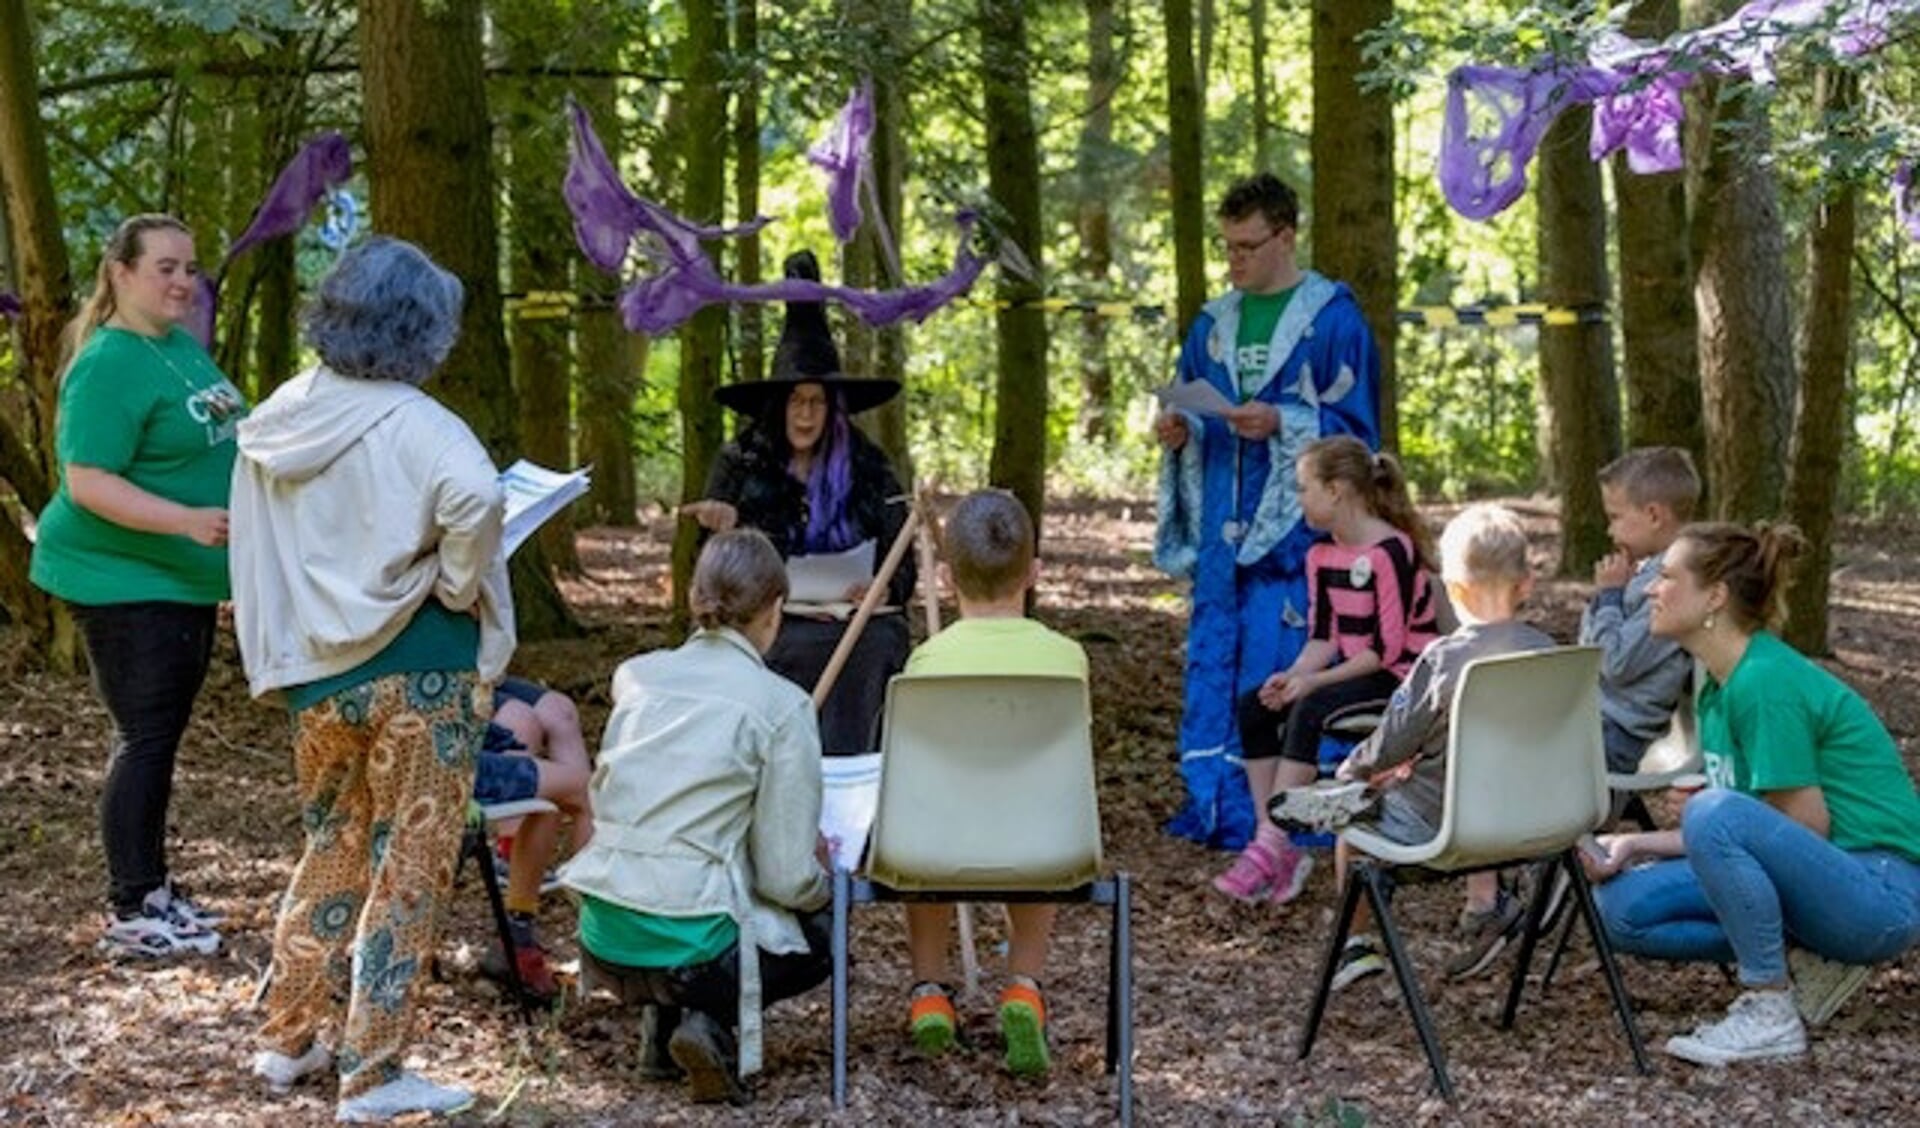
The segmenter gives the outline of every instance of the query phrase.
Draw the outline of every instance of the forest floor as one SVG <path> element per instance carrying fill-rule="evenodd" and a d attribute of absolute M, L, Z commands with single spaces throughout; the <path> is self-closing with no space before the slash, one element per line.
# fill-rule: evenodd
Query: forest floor
<path fill-rule="evenodd" d="M 1502 977 L 1447 984 L 1439 974 L 1459 893 L 1447 885 L 1411 887 L 1396 902 L 1460 1091 L 1453 1107 L 1432 1096 L 1418 1043 L 1387 975 L 1335 997 L 1314 1056 L 1297 1064 L 1292 1048 L 1333 912 L 1331 865 L 1314 872 L 1306 897 L 1285 909 L 1230 904 L 1207 886 L 1227 858 L 1161 833 L 1180 796 L 1172 749 L 1179 707 L 1185 599 L 1149 562 L 1151 507 L 1118 502 L 1061 504 L 1049 515 L 1042 617 L 1079 638 L 1091 654 L 1101 808 L 1109 863 L 1135 878 L 1136 1108 L 1141 1124 L 1452 1124 L 1875 1124 L 1908 1121 L 1920 1090 L 1920 954 L 1878 971 L 1800 1062 L 1716 1071 L 1666 1059 L 1658 1044 L 1725 1006 L 1733 991 L 1714 969 L 1627 961 L 1624 970 L 1654 1067 L 1637 1077 L 1584 939 L 1545 999 L 1531 988 L 1514 1031 L 1495 1027 Z M 332 1093 L 316 1085 L 273 1099 L 249 1075 L 255 982 L 268 957 L 273 914 L 299 845 L 284 712 L 248 700 L 230 634 L 224 639 L 183 751 L 173 806 L 173 869 L 229 921 L 221 955 L 143 967 L 112 963 L 95 953 L 103 867 L 94 818 L 108 726 L 85 680 L 32 673 L 15 648 L 0 675 L 0 1124 L 319 1124 L 331 1122 Z M 595 998 L 527 1027 L 473 967 L 489 933 L 478 885 L 470 875 L 440 946 L 446 980 L 424 987 L 413 1065 L 480 1094 L 470 1124 L 1110 1123 L 1115 1085 L 1101 1070 L 1106 924 L 1096 909 L 1064 910 L 1048 983 L 1056 1066 L 1046 1084 L 1018 1083 L 1000 1071 L 990 994 L 959 1000 L 972 1048 L 930 1063 L 904 1040 L 906 972 L 899 912 L 882 908 L 857 912 L 849 1109 L 837 1118 L 830 1106 L 827 992 L 773 1007 L 767 1025 L 767 1068 L 749 1109 L 690 1109 L 678 1087 L 635 1077 L 636 1016 Z M 1913 767 L 1920 740 L 1920 527 L 1845 526 L 1837 555 L 1833 668 L 1875 704 Z M 584 640 L 524 646 L 515 668 L 574 696 L 594 742 L 607 711 L 607 676 L 620 658 L 664 641 L 666 524 L 634 532 L 586 531 L 580 540 L 586 575 L 565 589 L 592 629 Z M 1543 584 L 1529 615 L 1558 638 L 1571 638 L 1584 586 Z M 567 898 L 548 897 L 540 928 L 563 960 L 576 955 Z M 1526 501 L 1540 566 L 1552 567 L 1556 544 L 1550 507 Z M 997 913 L 979 912 L 988 967 Z"/>

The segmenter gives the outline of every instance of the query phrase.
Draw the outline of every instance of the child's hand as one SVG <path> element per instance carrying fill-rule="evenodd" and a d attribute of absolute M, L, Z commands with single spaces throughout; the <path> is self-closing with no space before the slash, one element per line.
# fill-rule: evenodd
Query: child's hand
<path fill-rule="evenodd" d="M 1624 869 L 1634 855 L 1632 835 L 1611 834 L 1585 839 L 1576 852 L 1584 871 L 1591 882 L 1600 883 L 1607 881 Z"/>
<path fill-rule="evenodd" d="M 1600 559 L 1594 566 L 1594 584 L 1599 589 L 1625 588 L 1633 573 L 1632 559 L 1625 550 L 1616 550 Z"/>
<path fill-rule="evenodd" d="M 1320 683 L 1317 676 L 1309 674 L 1290 677 L 1281 692 L 1281 704 L 1292 704 L 1318 687 Z"/>
<path fill-rule="evenodd" d="M 1283 671 L 1271 675 L 1261 686 L 1257 692 L 1258 699 L 1262 705 L 1271 710 L 1279 710 L 1291 699 L 1284 696 L 1287 686 L 1292 679 L 1288 672 Z"/>

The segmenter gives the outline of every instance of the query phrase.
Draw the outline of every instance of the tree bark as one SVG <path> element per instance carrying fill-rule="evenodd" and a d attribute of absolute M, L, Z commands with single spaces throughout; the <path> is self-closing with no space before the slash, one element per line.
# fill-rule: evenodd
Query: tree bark
<path fill-rule="evenodd" d="M 750 222 L 759 214 L 761 181 L 760 138 L 760 98 L 762 63 L 759 57 L 757 0 L 736 0 L 733 13 L 735 74 L 733 130 L 735 218 L 738 223 Z M 741 302 L 732 308 L 737 321 L 736 380 L 759 381 L 766 372 L 765 311 L 761 303 Z M 758 284 L 763 278 L 761 237 L 756 233 L 734 240 L 737 262 L 734 280 L 743 285 Z"/>
<path fill-rule="evenodd" d="M 1691 246 L 1697 269 L 1695 288 L 1709 480 L 1715 514 L 1726 520 L 1753 520 L 1779 513 L 1786 477 L 1782 453 L 1790 447 L 1795 378 L 1783 228 L 1774 175 L 1759 160 L 1769 149 L 1770 131 L 1764 108 L 1718 99 L 1718 82 L 1703 78 L 1688 95 L 1687 150 L 1695 170 L 1690 180 Z M 1723 17 L 1738 6 L 1735 0 L 1694 0 L 1689 9 L 1706 9 L 1703 18 Z"/>
<path fill-rule="evenodd" d="M 1799 400 L 1786 498 L 1787 517 L 1805 534 L 1809 549 L 1798 565 L 1787 593 L 1786 640 L 1805 654 L 1826 654 L 1834 510 L 1851 415 L 1848 382 L 1852 341 L 1852 258 L 1856 227 L 1857 187 L 1851 182 L 1832 184 L 1809 234 L 1804 309 L 1798 341 Z M 1858 98 L 1857 78 L 1852 72 L 1824 69 L 1817 80 L 1817 103 L 1829 115 L 1847 112 Z"/>
<path fill-rule="evenodd" d="M 1041 225 L 1041 183 L 1038 142 L 1032 114 L 1029 55 L 1024 7 L 1020 0 L 981 0 L 983 78 L 990 186 L 995 199 L 1006 212 L 1009 238 L 1027 255 L 1036 276 L 1024 280 L 1000 271 L 996 297 L 1006 305 L 996 310 L 997 368 L 994 444 L 990 462 L 990 483 L 1010 490 L 1026 507 L 1038 531 L 1044 509 L 1046 447 L 1048 331 L 1043 312 L 1032 304 L 1043 295 L 1044 237 Z"/>
<path fill-rule="evenodd" d="M 687 37 L 683 43 L 687 80 L 683 93 L 685 108 L 682 214 L 698 224 L 713 224 L 722 220 L 726 145 L 726 93 L 723 85 L 727 39 L 724 7 L 715 0 L 688 0 L 686 7 Z M 721 379 L 727 311 L 711 305 L 697 313 L 680 334 L 681 364 L 678 404 L 682 425 L 682 502 L 702 497 L 709 470 L 722 445 L 721 409 L 713 397 Z M 689 626 L 687 595 L 698 544 L 698 530 L 692 521 L 678 521 L 673 549 L 674 608 L 673 623 L 676 638 Z M 708 242 L 705 253 L 718 260 L 718 244 Z"/>
<path fill-rule="evenodd" d="M 1121 81 L 1115 47 L 1115 0 L 1086 0 L 1088 55 L 1088 87 L 1078 153 L 1078 207 L 1077 226 L 1080 245 L 1080 270 L 1094 296 L 1102 299 L 1112 294 L 1112 219 L 1108 199 L 1114 188 L 1108 171 L 1113 131 L 1112 102 Z M 1088 443 L 1105 444 L 1113 439 L 1113 369 L 1107 346 L 1108 320 L 1104 313 L 1092 312 L 1081 315 L 1081 381 L 1083 397 L 1079 426 Z"/>
<path fill-rule="evenodd" d="M 1610 327 L 1605 324 L 1544 325 L 1539 331 L 1541 382 L 1550 409 L 1552 454 L 1561 502 L 1562 532 L 1561 575 L 1583 575 L 1612 547 L 1598 484 L 1598 472 L 1619 453 L 1618 389 L 1612 364 Z M 1606 269 L 1606 222 L 1600 170 L 1586 151 L 1592 112 L 1585 106 L 1562 112 L 1546 134 L 1538 157 L 1537 250 L 1541 277 L 1540 300 L 1552 308 L 1604 305 L 1610 293 Z"/>
<path fill-rule="evenodd" d="M 471 0 L 362 0 L 358 30 L 372 217 L 375 228 L 415 243 L 462 280 L 466 292 L 460 337 L 434 385 L 435 392 L 464 417 L 497 462 L 507 461 L 517 446 L 516 411 L 503 326 L 491 137 L 483 73 L 480 2 Z M 560 596 L 536 538 L 511 559 L 517 626 L 523 640 L 578 634 L 580 628 Z"/>
<path fill-rule="evenodd" d="M 1313 123 L 1311 151 L 1314 178 L 1312 236 L 1314 266 L 1319 272 L 1351 286 L 1373 333 L 1380 354 L 1379 417 L 1383 449 L 1397 449 L 1396 316 L 1398 297 L 1393 105 L 1389 92 L 1361 92 L 1357 76 L 1366 68 L 1357 37 L 1392 18 L 1393 0 L 1315 0 L 1313 7 Z"/>
<path fill-rule="evenodd" d="M 1610 160 L 1618 216 L 1617 241 L 1621 278 L 1618 298 L 1627 400 L 1626 446 L 1675 446 L 1689 451 L 1701 468 L 1707 466 L 1702 410 L 1693 270 L 1689 256 L 1685 175 L 1679 172 L 1639 176 L 1628 169 L 1624 154 Z M 1622 28 L 1626 34 L 1643 39 L 1662 39 L 1678 28 L 1678 0 L 1638 0 Z"/>
<path fill-rule="evenodd" d="M 34 481 L 24 468 L 11 483 L 25 504 L 36 496 L 42 506 L 58 471 L 52 434 L 58 391 L 58 341 L 65 323 L 72 314 L 73 282 L 51 178 L 43 123 L 39 113 L 33 27 L 25 0 L 0 0 L 0 185 L 4 188 L 12 267 L 24 311 L 15 328 L 31 405 L 25 434 L 14 434 L 22 461 L 32 458 L 40 476 Z M 10 618 L 23 629 L 33 651 L 47 655 L 49 667 L 70 672 L 78 663 L 77 639 L 71 620 L 52 599 L 26 581 L 31 548 L 9 510 L 0 506 L 0 597 Z"/>
<path fill-rule="evenodd" d="M 1169 170 L 1176 278 L 1176 339 L 1182 340 L 1207 298 L 1205 242 L 1206 236 L 1203 154 L 1205 109 L 1196 78 L 1193 48 L 1193 0 L 1163 0 L 1167 50 Z"/>

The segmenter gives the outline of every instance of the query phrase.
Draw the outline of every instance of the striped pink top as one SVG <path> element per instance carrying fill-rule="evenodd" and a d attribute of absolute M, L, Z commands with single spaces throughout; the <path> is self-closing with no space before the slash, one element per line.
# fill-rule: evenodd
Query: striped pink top
<path fill-rule="evenodd" d="M 1368 649 L 1377 654 L 1384 669 L 1403 679 L 1422 650 L 1438 637 L 1434 594 L 1430 574 L 1420 566 L 1411 540 L 1403 533 L 1398 532 L 1369 546 L 1351 547 L 1324 541 L 1311 546 L 1306 561 L 1311 610 L 1309 621 L 1311 639 L 1335 641 L 1343 662 Z"/>

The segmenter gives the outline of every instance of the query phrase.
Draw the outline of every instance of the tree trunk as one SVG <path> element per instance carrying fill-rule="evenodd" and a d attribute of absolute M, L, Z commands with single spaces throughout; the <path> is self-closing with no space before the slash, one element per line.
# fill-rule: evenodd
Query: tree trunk
<path fill-rule="evenodd" d="M 1112 102 L 1121 82 L 1115 44 L 1114 0 L 1085 0 L 1088 29 L 1088 87 L 1078 155 L 1078 227 L 1081 272 L 1094 296 L 1102 300 L 1111 294 L 1112 220 L 1108 201 L 1114 187 L 1108 172 L 1113 128 Z M 1103 444 L 1113 441 L 1113 370 L 1107 347 L 1108 318 L 1097 310 L 1081 315 L 1081 379 L 1083 398 L 1079 423 L 1088 443 Z"/>
<path fill-rule="evenodd" d="M 1206 239 L 1204 156 L 1202 147 L 1205 125 L 1205 109 L 1195 72 L 1193 45 L 1193 0 L 1163 0 L 1167 47 L 1169 174 L 1175 248 L 1177 340 L 1182 340 L 1207 298 L 1205 245 Z"/>
<path fill-rule="evenodd" d="M 1253 168 L 1257 171 L 1270 170 L 1272 161 L 1271 88 L 1271 70 L 1269 61 L 1270 43 L 1267 26 L 1268 12 L 1267 0 L 1249 0 L 1248 21 L 1251 35 L 1250 50 L 1251 61 L 1254 152 Z"/>
<path fill-rule="evenodd" d="M 461 280 L 466 290 L 460 337 L 433 386 L 438 395 L 465 418 L 497 463 L 509 459 L 516 446 L 516 411 L 502 320 L 498 231 L 478 0 L 362 0 L 358 30 L 373 224 L 377 229 L 416 243 Z M 511 559 L 517 626 L 523 640 L 578 634 L 580 629 L 555 586 L 536 539 L 523 546 Z"/>
<path fill-rule="evenodd" d="M 1396 316 L 1398 298 L 1393 105 L 1387 91 L 1361 92 L 1357 76 L 1366 69 L 1357 37 L 1383 24 L 1393 16 L 1393 0 L 1315 0 L 1313 7 L 1313 123 L 1311 154 L 1314 175 L 1312 232 L 1313 264 L 1320 273 L 1347 282 L 1357 297 L 1380 352 L 1379 417 L 1383 449 L 1397 449 Z"/>
<path fill-rule="evenodd" d="M 1718 101 L 1719 83 L 1703 78 L 1688 95 L 1687 150 L 1693 164 L 1690 243 L 1697 270 L 1695 289 L 1709 481 L 1715 514 L 1724 519 L 1751 521 L 1779 513 L 1786 477 L 1782 453 L 1790 447 L 1795 376 L 1782 218 L 1774 175 L 1759 159 L 1769 151 L 1769 127 L 1764 108 Z M 1738 6 L 1735 0 L 1695 1 L 1689 9 L 1705 9 L 1702 19 L 1723 17 Z"/>
<path fill-rule="evenodd" d="M 715 0 L 689 0 L 686 5 L 687 37 L 683 45 L 686 66 L 682 214 L 698 224 L 714 224 L 723 218 L 726 141 L 726 93 L 723 85 L 727 41 L 724 8 Z M 722 445 L 721 414 L 713 393 L 721 382 L 726 316 L 724 307 L 710 306 L 697 313 L 680 335 L 681 369 L 677 400 L 682 423 L 682 502 L 702 497 L 709 470 Z M 698 546 L 698 530 L 692 521 L 678 521 L 673 549 L 674 636 L 684 634 L 688 623 L 687 593 Z M 705 253 L 718 260 L 718 244 L 708 242 Z"/>
<path fill-rule="evenodd" d="M 23 309 L 16 336 L 31 403 L 24 434 L 13 433 L 20 460 L 37 459 L 38 481 L 12 481 L 24 503 L 35 496 L 42 505 L 58 470 L 52 438 L 58 391 L 58 343 L 63 326 L 72 313 L 73 282 L 51 178 L 44 128 L 39 112 L 33 28 L 25 0 L 0 0 L 0 185 L 4 188 L 12 267 Z M 0 598 L 9 617 L 23 629 L 33 651 L 47 655 L 49 667 L 70 672 L 78 663 L 77 639 L 71 620 L 55 602 L 26 580 L 31 548 L 9 509 L 0 506 Z"/>
<path fill-rule="evenodd" d="M 1856 229 L 1856 185 L 1850 182 L 1832 185 L 1809 235 L 1804 309 L 1798 342 L 1799 402 L 1786 500 L 1787 517 L 1805 533 L 1809 551 L 1799 564 L 1787 594 L 1786 640 L 1805 654 L 1826 654 L 1834 510 L 1851 415 L 1848 388 L 1851 349 L 1852 293 L 1851 265 Z M 1847 113 L 1857 99 L 1857 78 L 1852 72 L 1828 68 L 1819 74 L 1816 99 L 1828 115 Z"/>
<path fill-rule="evenodd" d="M 509 68 L 536 76 L 511 82 L 502 124 L 507 146 L 511 289 L 522 294 L 567 291 L 571 284 L 571 264 L 576 255 L 569 211 L 555 187 L 567 164 L 563 117 L 553 112 L 549 85 L 537 77 L 538 68 L 564 59 L 572 30 L 556 5 L 518 2 L 498 8 L 492 26 Z M 520 450 L 535 463 L 564 471 L 574 466 L 571 437 L 572 337 L 570 319 L 562 312 L 556 316 L 537 305 L 519 311 L 509 322 L 512 377 L 520 410 Z M 557 512 L 536 534 L 547 559 L 563 574 L 580 574 L 572 507 Z"/>
<path fill-rule="evenodd" d="M 1043 311 L 1033 304 L 1044 294 L 1044 239 L 1041 223 L 1041 179 L 1037 136 L 1032 115 L 1029 56 L 1024 6 L 1019 0 L 981 0 L 981 30 L 989 176 L 992 195 L 1008 216 L 1007 233 L 1032 264 L 1036 277 L 1020 280 L 1000 271 L 997 296 L 1006 306 L 996 310 L 997 368 L 994 444 L 990 462 L 990 483 L 1010 490 L 1025 505 L 1038 530 L 1045 505 L 1048 331 Z"/>
<path fill-rule="evenodd" d="M 735 221 L 748 223 L 759 214 L 761 179 L 760 142 L 760 98 L 762 63 L 759 57 L 757 0 L 738 0 L 734 9 L 735 109 L 731 124 L 733 132 Z M 742 302 L 732 307 L 738 328 L 735 379 L 741 381 L 759 381 L 766 372 L 765 309 L 759 302 Z M 734 240 L 737 258 L 735 280 L 744 286 L 762 281 L 761 240 L 757 233 Z"/>
<path fill-rule="evenodd" d="M 1627 396 L 1626 446 L 1675 446 L 1689 451 L 1700 467 L 1707 467 L 1698 358 L 1698 330 L 1687 234 L 1686 181 L 1682 172 L 1638 176 L 1628 169 L 1624 154 L 1610 161 L 1618 216 L 1617 244 L 1621 277 L 1618 297 Z M 1638 0 L 1622 28 L 1626 34 L 1643 39 L 1662 39 L 1678 28 L 1678 0 Z"/>
<path fill-rule="evenodd" d="M 1550 407 L 1552 456 L 1561 499 L 1562 534 L 1561 575 L 1582 576 L 1612 547 L 1598 484 L 1598 472 L 1619 453 L 1618 389 L 1612 365 L 1610 328 L 1604 323 L 1543 326 L 1539 332 L 1542 385 Z M 1538 154 L 1537 249 L 1540 273 L 1540 300 L 1550 307 L 1604 306 L 1610 294 L 1606 269 L 1606 221 L 1600 169 L 1588 155 L 1586 140 L 1591 127 L 1591 110 L 1584 106 L 1562 112 L 1548 131 Z"/>

